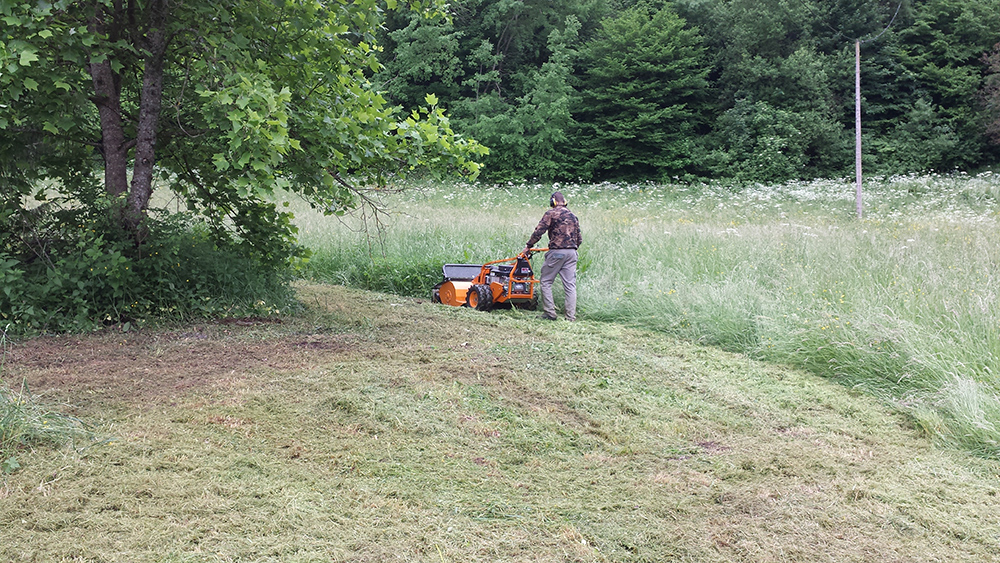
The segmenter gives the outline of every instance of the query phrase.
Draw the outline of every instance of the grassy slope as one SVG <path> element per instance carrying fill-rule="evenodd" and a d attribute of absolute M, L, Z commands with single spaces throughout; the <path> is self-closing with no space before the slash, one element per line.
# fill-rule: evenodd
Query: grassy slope
<path fill-rule="evenodd" d="M 214 385 L 176 388 L 168 397 L 100 399 L 51 387 L 48 397 L 75 403 L 77 414 L 103 421 L 119 442 L 77 453 L 37 451 L 21 459 L 25 469 L 0 484 L 0 561 L 40 561 L 984 561 L 997 560 L 1000 464 L 933 448 L 884 407 L 819 378 L 609 323 L 545 323 L 517 310 L 481 313 L 331 286 L 306 285 L 299 289 L 310 310 L 301 318 L 276 326 L 193 330 L 125 353 L 136 361 L 190 346 L 217 346 L 220 353 L 266 342 L 271 352 L 233 372 L 207 374 Z M 9 362 L 6 376 L 43 380 L 44 365 L 22 365 Z"/>

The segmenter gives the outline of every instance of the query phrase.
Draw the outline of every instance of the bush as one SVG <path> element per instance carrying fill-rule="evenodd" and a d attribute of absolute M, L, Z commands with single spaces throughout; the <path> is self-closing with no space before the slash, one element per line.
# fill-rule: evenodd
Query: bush
<path fill-rule="evenodd" d="M 149 217 L 141 243 L 118 229 L 108 205 L 69 209 L 50 203 L 7 222 L 18 236 L 9 236 L 0 247 L 0 282 L 4 283 L 0 299 L 0 320 L 10 324 L 14 333 L 82 331 L 105 325 L 122 324 L 125 328 L 156 318 L 185 318 L 224 315 L 257 315 L 278 312 L 291 302 L 289 258 L 295 255 L 295 249 L 279 240 L 266 250 L 248 248 L 241 240 L 220 238 L 205 224 L 187 213 Z M 275 256 L 283 253 L 284 261 L 275 260 Z"/>
<path fill-rule="evenodd" d="M 716 166 L 715 174 L 720 177 L 731 178 L 740 182 L 761 183 L 780 182 L 830 173 L 831 162 L 849 162 L 838 132 L 839 126 L 830 118 L 817 111 L 795 112 L 775 107 L 766 102 L 743 99 L 736 102 L 735 106 L 721 115 L 716 125 L 717 145 L 723 147 L 712 156 Z"/>
<path fill-rule="evenodd" d="M 870 145 L 877 161 L 876 166 L 880 171 L 891 174 L 949 169 L 956 164 L 953 157 L 960 145 L 959 136 L 946 121 L 939 116 L 927 99 L 919 98 L 905 118 L 887 136 L 870 139 Z"/>

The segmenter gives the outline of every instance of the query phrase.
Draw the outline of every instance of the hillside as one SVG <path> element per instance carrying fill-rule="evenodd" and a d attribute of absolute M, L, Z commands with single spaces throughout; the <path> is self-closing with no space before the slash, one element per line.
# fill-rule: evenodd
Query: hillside
<path fill-rule="evenodd" d="M 254 319 L 173 329 L 44 338 L 15 343 L 2 369 L 6 382 L 26 381 L 37 397 L 91 423 L 114 441 L 77 450 L 31 452 L 21 457 L 22 470 L 0 480 L 0 560 L 133 562 L 304 561 L 997 561 L 1000 464 L 932 446 L 906 419 L 871 398 L 815 376 L 671 339 L 661 334 L 592 321 L 545 323 L 521 311 L 477 312 L 335 286 L 301 285 L 298 290 L 306 311 L 277 323 Z"/>

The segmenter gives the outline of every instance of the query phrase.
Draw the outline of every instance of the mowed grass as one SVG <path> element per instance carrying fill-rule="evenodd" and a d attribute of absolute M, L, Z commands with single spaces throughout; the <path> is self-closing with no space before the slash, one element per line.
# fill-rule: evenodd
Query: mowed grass
<path fill-rule="evenodd" d="M 519 310 L 480 313 L 410 298 L 305 283 L 297 288 L 307 311 L 280 324 L 195 325 L 172 331 L 103 334 L 15 343 L 3 376 L 29 382 L 43 398 L 90 422 L 115 441 L 81 451 L 40 449 L 19 455 L 23 469 L 0 480 L 0 561 L 92 562 L 629 561 L 823 561 L 998 561 L 998 462 L 935 446 L 891 407 L 815 375 L 675 339 L 657 331 L 601 321 L 544 323 Z"/>
<path fill-rule="evenodd" d="M 649 329 L 775 363 L 800 367 L 871 394 L 910 417 L 927 435 L 940 443 L 993 458 L 1000 456 L 1000 280 L 997 265 L 1000 261 L 1000 177 L 986 172 L 977 176 L 957 175 L 886 178 L 866 183 L 863 220 L 856 217 L 854 184 L 822 180 L 784 185 L 743 187 L 638 185 L 428 185 L 385 199 L 395 213 L 386 220 L 380 243 L 372 245 L 356 223 L 341 222 L 299 209 L 302 242 L 315 251 L 308 273 L 314 279 L 407 295 L 424 295 L 440 278 L 441 263 L 479 263 L 513 255 L 521 249 L 555 188 L 565 192 L 585 231 L 578 282 L 580 317 Z"/>

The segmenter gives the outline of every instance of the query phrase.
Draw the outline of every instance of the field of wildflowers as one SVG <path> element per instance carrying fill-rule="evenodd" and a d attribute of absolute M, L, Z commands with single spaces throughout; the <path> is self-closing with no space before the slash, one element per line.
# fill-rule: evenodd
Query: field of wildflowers
<path fill-rule="evenodd" d="M 977 175 L 953 174 L 870 179 L 864 186 L 864 217 L 857 218 L 853 182 L 823 180 L 768 186 L 575 184 L 421 185 L 387 197 L 385 203 L 392 212 L 375 244 L 350 218 L 339 222 L 302 209 L 297 213 L 302 243 L 314 251 L 308 274 L 315 279 L 387 292 L 424 296 L 438 280 L 442 263 L 477 263 L 509 256 L 521 249 L 555 188 L 565 192 L 584 229 L 579 282 L 580 319 L 637 325 L 773 362 L 799 366 L 890 402 L 911 417 L 915 425 L 939 441 L 990 457 L 1000 457 L 1000 243 L 1000 176 L 988 172 Z"/>

